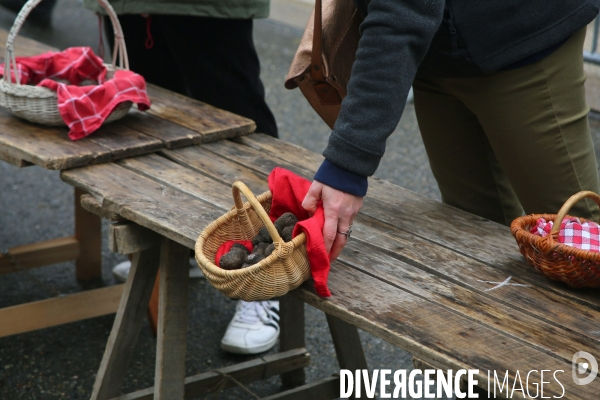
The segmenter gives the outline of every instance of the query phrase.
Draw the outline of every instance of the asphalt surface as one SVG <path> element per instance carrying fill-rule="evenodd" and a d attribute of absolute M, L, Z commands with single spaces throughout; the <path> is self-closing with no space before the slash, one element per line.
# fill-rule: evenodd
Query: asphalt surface
<path fill-rule="evenodd" d="M 113 321 L 114 316 L 107 316 L 0 339 L 0 399 L 84 399 L 89 397 Z M 0 162 L 0 249 L 70 235 L 73 228 L 73 189 L 60 180 L 58 172 L 35 167 L 20 169 Z M 266 88 L 267 100 L 276 117 L 281 138 L 320 153 L 326 145 L 329 131 L 297 90 L 289 91 L 284 88 L 283 81 L 303 31 L 297 27 L 269 19 L 255 22 L 255 40 L 262 66 L 262 77 Z M 252 358 L 228 354 L 220 349 L 219 342 L 234 311 L 235 303 L 216 291 L 205 280 L 193 280 L 189 288 L 190 304 L 186 367 L 188 375 L 197 374 L 213 368 L 237 363 Z M 0 276 L 0 307 L 4 307 L 114 284 L 110 269 L 124 258 L 112 253 L 103 245 L 103 279 L 90 282 L 78 282 L 74 277 L 74 263 L 67 263 Z M 409 103 L 395 133 L 388 139 L 388 150 L 376 175 L 428 197 L 439 199 L 440 195 L 431 172 L 419 133 L 413 107 Z M 59 0 L 53 15 L 52 27 L 42 28 L 26 23 L 21 34 L 61 48 L 76 45 L 89 45 L 96 49 L 98 41 L 98 30 L 95 16 L 82 8 L 76 0 Z M 306 305 L 307 325 L 306 329 L 307 347 L 312 356 L 312 363 L 306 370 L 309 383 L 339 371 L 324 314 Z M 123 387 L 124 393 L 153 385 L 155 351 L 155 341 L 148 326 L 142 332 Z M 410 355 L 362 331 L 361 337 L 370 368 L 411 369 Z M 278 377 L 252 384 L 248 387 L 262 397 L 279 391 Z M 220 399 L 246 399 L 248 395 L 240 389 L 230 389 L 212 397 Z M 15 14 L 0 8 L 0 26 L 7 29 L 12 25 Z M 598 122 L 594 120 L 592 126 L 597 154 L 600 147 L 600 130 Z"/>

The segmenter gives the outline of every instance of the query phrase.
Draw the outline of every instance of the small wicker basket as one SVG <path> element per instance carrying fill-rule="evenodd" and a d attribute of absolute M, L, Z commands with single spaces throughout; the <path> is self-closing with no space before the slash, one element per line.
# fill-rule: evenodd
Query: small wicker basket
<path fill-rule="evenodd" d="M 268 216 L 272 197 L 271 192 L 266 192 L 256 197 L 243 182 L 238 181 L 233 184 L 232 190 L 235 207 L 212 223 L 203 230 L 198 239 L 195 247 L 196 259 L 207 280 L 216 288 L 231 298 L 238 298 L 248 301 L 265 300 L 280 296 L 297 287 L 310 277 L 310 267 L 306 251 L 306 238 L 304 233 L 299 234 L 289 242 L 284 242 Z M 264 224 L 275 244 L 275 249 L 272 254 L 260 262 L 247 268 L 236 270 L 224 270 L 214 264 L 217 251 L 222 244 L 231 240 L 251 240 Z M 240 191 L 249 200 L 243 204 Z"/>
<path fill-rule="evenodd" d="M 15 71 L 16 82 L 11 82 L 11 71 L 16 69 L 16 62 L 14 48 L 14 41 L 28 15 L 42 0 L 28 0 L 18 14 L 9 33 L 6 46 L 5 61 L 5 72 L 3 77 L 0 81 L 0 104 L 9 110 L 13 115 L 35 123 L 51 126 L 66 126 L 58 110 L 58 100 L 57 93 L 45 87 L 30 85 L 21 85 L 18 75 Z M 106 65 L 108 80 L 113 76 L 116 69 L 117 56 L 119 60 L 119 68 L 129 70 L 129 66 L 123 33 L 115 11 L 106 0 L 97 0 L 107 12 L 112 23 L 115 35 L 115 46 L 111 65 Z M 129 100 L 118 105 L 104 122 L 107 123 L 121 118 L 127 114 L 132 105 Z"/>
<path fill-rule="evenodd" d="M 564 217 L 570 218 L 567 213 L 575 203 L 585 198 L 592 198 L 600 207 L 600 196 L 594 192 L 582 191 L 570 197 L 561 208 L 557 214 L 534 214 L 517 218 L 511 223 L 511 231 L 517 242 L 521 252 L 528 262 L 534 266 L 537 270 L 549 278 L 557 281 L 561 281 L 572 287 L 579 288 L 600 288 L 600 253 L 579 249 L 558 242 L 558 234 Z M 555 221 L 550 235 L 543 237 L 530 233 L 530 229 L 535 226 L 539 218 L 543 218 L 547 221 Z M 581 218 L 582 223 L 587 220 Z"/>

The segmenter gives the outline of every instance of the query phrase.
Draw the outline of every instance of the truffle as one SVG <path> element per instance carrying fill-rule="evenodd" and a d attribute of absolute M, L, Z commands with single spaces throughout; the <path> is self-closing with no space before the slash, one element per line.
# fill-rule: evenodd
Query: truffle
<path fill-rule="evenodd" d="M 232 245 L 231 249 L 236 248 L 238 248 L 242 250 L 247 254 L 250 253 L 250 252 L 247 247 L 240 243 L 236 243 Z"/>
<path fill-rule="evenodd" d="M 273 251 L 274 251 L 275 247 L 273 243 L 271 243 L 265 248 L 264 253 L 265 257 L 266 257 L 270 256 Z"/>
<path fill-rule="evenodd" d="M 245 264 L 252 265 L 258 263 L 264 259 L 266 259 L 265 258 L 264 254 L 257 252 L 258 253 L 253 253 L 248 255 L 245 259 Z"/>
<path fill-rule="evenodd" d="M 263 226 L 258 232 L 256 236 L 252 239 L 252 244 L 255 246 L 259 244 L 260 243 L 272 243 L 273 241 L 266 227 Z"/>
<path fill-rule="evenodd" d="M 298 221 L 297 217 L 293 214 L 291 212 L 287 212 L 283 214 L 274 222 L 274 225 L 277 230 L 280 234 L 281 235 L 285 227 L 295 225 Z"/>
<path fill-rule="evenodd" d="M 243 250 L 238 247 L 232 247 L 229 252 L 225 253 L 221 258 L 219 262 L 219 266 L 223 269 L 228 270 L 232 270 L 239 269 L 244 262 L 247 254 L 247 250 Z"/>
<path fill-rule="evenodd" d="M 295 226 L 295 225 L 285 227 L 282 231 L 281 234 L 282 239 L 286 242 L 288 242 L 292 240 L 292 233 Z"/>

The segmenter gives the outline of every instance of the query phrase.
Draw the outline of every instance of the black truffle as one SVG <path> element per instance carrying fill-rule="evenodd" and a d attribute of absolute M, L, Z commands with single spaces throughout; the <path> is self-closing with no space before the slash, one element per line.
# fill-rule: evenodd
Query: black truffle
<path fill-rule="evenodd" d="M 245 264 L 252 265 L 258 263 L 264 259 L 265 259 L 265 257 L 263 253 L 262 253 L 256 252 L 258 253 L 253 253 L 248 255 L 245 260 Z"/>
<path fill-rule="evenodd" d="M 219 262 L 219 266 L 223 269 L 228 270 L 232 270 L 239 269 L 244 262 L 247 254 L 247 250 L 243 250 L 238 247 L 232 247 L 229 252 L 228 252 L 222 256 Z"/>
<path fill-rule="evenodd" d="M 295 226 L 295 225 L 285 227 L 282 231 L 281 234 L 282 239 L 286 242 L 288 242 L 292 240 L 292 233 Z"/>
<path fill-rule="evenodd" d="M 279 233 L 281 235 L 285 227 L 295 225 L 298 221 L 297 217 L 293 214 L 290 212 L 289 212 L 282 214 L 274 223 L 274 225 Z"/>
<path fill-rule="evenodd" d="M 272 243 L 273 241 L 266 227 L 263 226 L 258 232 L 256 236 L 252 239 L 252 244 L 255 246 L 259 244 L 260 243 Z"/>
<path fill-rule="evenodd" d="M 274 244 L 272 243 L 265 248 L 264 253 L 265 257 L 267 257 L 271 255 L 275 248 Z"/>
<path fill-rule="evenodd" d="M 232 245 L 231 249 L 236 248 L 238 248 L 242 250 L 247 254 L 251 252 L 247 249 L 247 247 L 240 243 L 236 243 Z"/>

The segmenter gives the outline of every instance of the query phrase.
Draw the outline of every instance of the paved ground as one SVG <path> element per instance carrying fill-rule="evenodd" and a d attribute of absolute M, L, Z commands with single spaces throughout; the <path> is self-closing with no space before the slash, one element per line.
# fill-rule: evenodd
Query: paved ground
<path fill-rule="evenodd" d="M 0 399 L 83 399 L 89 396 L 114 316 L 107 316 L 86 321 L 0 339 Z M 282 1 L 275 1 L 273 11 L 279 20 L 258 20 L 255 25 L 255 39 L 262 65 L 268 101 L 277 119 L 282 139 L 299 144 L 317 152 L 323 151 L 329 131 L 313 112 L 299 92 L 284 89 L 283 80 L 300 38 L 309 5 L 304 0 L 287 0 L 294 8 L 286 8 Z M 73 197 L 71 188 L 60 181 L 58 173 L 35 167 L 19 169 L 0 162 L 0 249 L 71 234 L 73 221 Z M 190 288 L 190 322 L 188 339 L 187 374 L 194 374 L 248 359 L 224 353 L 219 347 L 219 342 L 236 304 L 216 292 L 206 281 L 194 281 Z M 376 175 L 426 196 L 439 199 L 439 194 L 430 170 L 419 134 L 412 105 L 408 105 L 397 129 L 388 142 L 388 150 Z M 110 253 L 104 245 L 103 280 L 84 284 L 74 279 L 72 262 L 0 277 L 0 307 L 76 292 L 87 288 L 114 284 L 110 271 L 112 266 L 123 258 Z M 97 45 L 97 28 L 95 17 L 82 9 L 77 0 L 60 0 L 54 12 L 52 29 L 42 29 L 26 25 L 21 33 L 61 48 L 73 45 Z M 307 306 L 307 346 L 314 359 L 307 372 L 309 382 L 336 372 L 338 368 L 324 317 L 321 313 Z M 148 329 L 144 328 L 123 390 L 130 391 L 150 386 L 153 382 L 154 340 Z M 410 355 L 362 331 L 361 335 L 370 365 L 375 368 L 410 369 Z M 261 397 L 278 391 L 278 379 L 250 385 Z M 9 28 L 15 15 L 0 8 L 0 27 Z M 246 398 L 241 391 L 231 390 L 218 395 L 219 399 L 237 399 Z M 600 141 L 600 129 L 597 122 L 592 122 L 597 151 Z"/>

